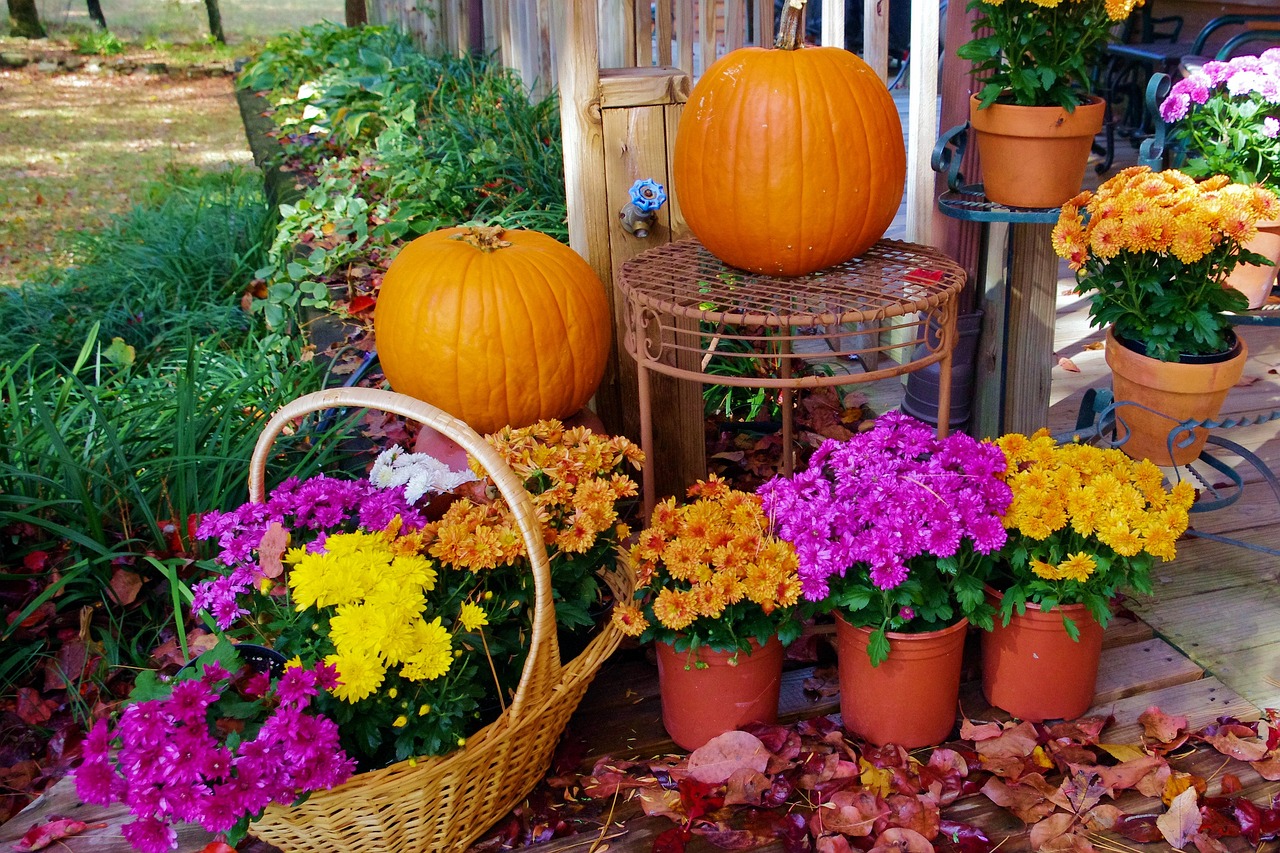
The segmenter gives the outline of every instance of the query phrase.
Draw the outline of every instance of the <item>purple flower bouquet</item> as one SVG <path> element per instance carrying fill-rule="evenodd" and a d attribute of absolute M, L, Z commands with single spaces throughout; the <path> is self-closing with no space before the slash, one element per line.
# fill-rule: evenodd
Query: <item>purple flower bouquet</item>
<path fill-rule="evenodd" d="M 840 613 L 852 626 L 874 626 L 869 651 L 874 663 L 888 657 L 888 631 L 921 632 L 936 630 L 966 616 L 979 625 L 990 626 L 991 609 L 982 595 L 986 564 L 982 557 L 1000 549 L 1006 538 L 1001 516 L 1011 502 L 1011 491 L 1002 478 L 1006 463 L 999 448 L 959 433 L 939 440 L 931 428 L 905 415 L 890 413 L 879 417 L 874 428 L 845 441 L 828 440 L 813 456 L 807 469 L 789 478 L 777 477 L 759 489 L 776 534 L 796 546 L 803 596 L 817 608 Z"/>

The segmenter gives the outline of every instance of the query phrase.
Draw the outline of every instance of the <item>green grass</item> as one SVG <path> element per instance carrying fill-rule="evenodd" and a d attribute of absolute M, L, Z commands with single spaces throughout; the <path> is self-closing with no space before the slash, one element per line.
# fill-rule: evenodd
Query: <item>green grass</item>
<path fill-rule="evenodd" d="M 208 21 L 204 3 L 173 0 L 111 0 L 103 5 L 109 29 L 123 40 L 141 43 L 150 42 L 198 43 L 208 37 Z M 271 35 L 324 20 L 344 21 L 344 4 L 339 0 L 221 0 L 220 5 L 224 30 L 230 44 L 265 38 Z M 42 22 L 54 33 L 69 27 L 95 28 L 83 2 L 63 0 L 36 0 Z"/>

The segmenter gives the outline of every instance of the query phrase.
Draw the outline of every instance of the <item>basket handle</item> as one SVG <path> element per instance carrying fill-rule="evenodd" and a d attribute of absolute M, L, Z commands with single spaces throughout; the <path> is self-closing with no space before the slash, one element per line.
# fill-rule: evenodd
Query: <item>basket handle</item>
<path fill-rule="evenodd" d="M 382 410 L 415 420 L 455 441 L 480 462 L 515 515 L 532 563 L 535 593 L 531 647 L 515 694 L 506 715 L 513 726 L 527 707 L 532 714 L 541 706 L 561 676 L 549 561 L 533 504 L 522 483 L 493 447 L 464 422 L 425 402 L 396 392 L 360 387 L 345 387 L 324 390 L 299 397 L 277 411 L 264 428 L 255 445 L 249 468 L 249 499 L 255 503 L 265 502 L 265 470 L 273 442 L 290 421 L 323 409 L 352 407 Z"/>

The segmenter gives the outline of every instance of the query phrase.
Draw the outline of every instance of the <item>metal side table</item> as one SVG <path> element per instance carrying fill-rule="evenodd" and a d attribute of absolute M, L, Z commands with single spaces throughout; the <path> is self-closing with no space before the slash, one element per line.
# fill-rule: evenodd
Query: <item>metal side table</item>
<path fill-rule="evenodd" d="M 794 468 L 792 396 L 795 389 L 872 382 L 940 363 L 939 435 L 946 435 L 949 417 L 951 353 L 956 337 L 957 301 L 966 277 L 962 268 L 935 248 L 882 239 L 860 257 L 805 276 L 785 278 L 750 273 L 727 266 L 693 239 L 657 246 L 622 264 L 617 280 L 623 302 L 625 337 L 622 345 L 637 362 L 641 445 L 648 459 L 642 475 L 646 518 L 654 504 L 653 415 L 650 397 L 650 370 L 689 382 L 781 389 L 783 455 L 780 470 L 789 475 Z M 794 351 L 796 341 L 825 335 L 835 357 L 859 356 L 867 372 L 830 375 L 799 375 L 799 362 L 809 356 Z M 732 371 L 736 375 L 717 375 L 708 371 L 714 360 L 731 360 L 748 369 Z M 925 335 L 930 321 L 942 334 Z M 852 326 L 854 331 L 829 331 Z"/>

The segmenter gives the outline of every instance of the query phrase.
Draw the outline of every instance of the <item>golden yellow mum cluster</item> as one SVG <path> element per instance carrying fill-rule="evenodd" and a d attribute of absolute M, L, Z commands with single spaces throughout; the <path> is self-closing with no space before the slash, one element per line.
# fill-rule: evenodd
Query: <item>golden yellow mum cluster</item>
<path fill-rule="evenodd" d="M 1143 4 L 1143 0 L 1106 0 L 1105 5 L 1108 18 L 1114 21 L 1122 21 L 1128 18 L 1134 9 Z M 1043 8 L 1056 8 L 1067 3 L 1079 6 L 1095 2 L 1097 0 L 1030 0 L 1031 5 Z M 992 6 L 999 6 L 1003 5 L 1004 0 L 985 0 L 986 4 Z"/>
<path fill-rule="evenodd" d="M 758 496 L 730 488 L 725 481 L 714 476 L 688 490 L 695 501 L 678 507 L 672 497 L 656 506 L 649 526 L 641 534 L 629 553 L 637 569 L 640 588 L 660 587 L 652 603 L 653 616 L 669 629 L 681 631 L 700 617 L 719 618 L 727 606 L 746 599 L 755 603 L 766 613 L 797 603 L 801 588 L 797 572 L 798 560 L 791 544 L 767 534 L 767 522 Z M 630 604 L 616 605 L 614 619 L 626 634 L 638 636 L 650 626 L 640 609 Z"/>
<path fill-rule="evenodd" d="M 637 494 L 637 483 L 622 471 L 627 463 L 639 469 L 644 454 L 626 438 L 598 435 L 583 427 L 566 428 L 560 421 L 548 420 L 520 429 L 508 428 L 486 437 L 517 476 L 524 481 L 535 506 L 546 545 L 567 553 L 585 553 L 595 544 L 600 534 L 614 528 L 618 521 L 616 501 Z M 516 519 L 506 502 L 499 499 L 486 505 L 456 500 L 432 529 L 436 538 L 429 551 L 435 558 L 476 571 L 511 564 L 528 554 Z M 472 459 L 473 470 L 485 474 Z"/>
<path fill-rule="evenodd" d="M 1164 488 L 1162 471 L 1150 461 L 1134 461 L 1118 449 L 1107 449 L 1075 443 L 1061 445 L 1043 430 L 1030 437 L 1011 433 L 996 440 L 1009 461 L 1005 478 L 1013 491 L 1013 500 L 1003 520 L 1005 527 L 1038 541 L 1069 531 L 1112 548 L 1118 555 L 1133 556 L 1143 552 L 1165 560 L 1174 558 L 1176 541 L 1188 526 L 1188 511 L 1196 495 L 1190 483 L 1178 482 L 1170 491 Z M 1045 579 L 1087 579 L 1096 566 L 1089 555 L 1076 552 L 1055 566 L 1042 562 L 1032 570 Z"/>
<path fill-rule="evenodd" d="M 1280 217 L 1280 203 L 1275 194 L 1261 187 L 1231 183 L 1226 176 L 1217 176 L 1199 183 L 1177 170 L 1154 172 L 1142 165 L 1125 169 L 1099 187 L 1096 193 L 1085 191 L 1064 205 L 1051 239 L 1057 255 L 1069 260 L 1072 269 L 1080 270 L 1090 257 L 1107 260 L 1122 252 L 1151 252 L 1175 256 L 1182 263 L 1195 263 L 1226 239 L 1244 242 L 1256 235 L 1258 221 Z"/>
<path fill-rule="evenodd" d="M 426 594 L 436 587 L 437 574 L 432 562 L 417 551 L 422 539 L 417 535 L 398 536 L 398 524 L 385 531 L 336 534 L 325 539 L 323 553 L 312 553 L 303 548 L 290 549 L 285 558 L 291 565 L 289 584 L 297 609 L 330 609 L 329 637 L 336 651 L 324 659 L 337 668 L 340 684 L 333 694 L 351 704 L 369 696 L 380 687 L 390 667 L 400 666 L 399 675 L 412 681 L 435 680 L 449 671 L 455 656 L 450 631 L 442 625 L 441 617 L 425 619 Z M 483 624 L 484 614 L 466 611 L 459 617 L 474 624 Z"/>

